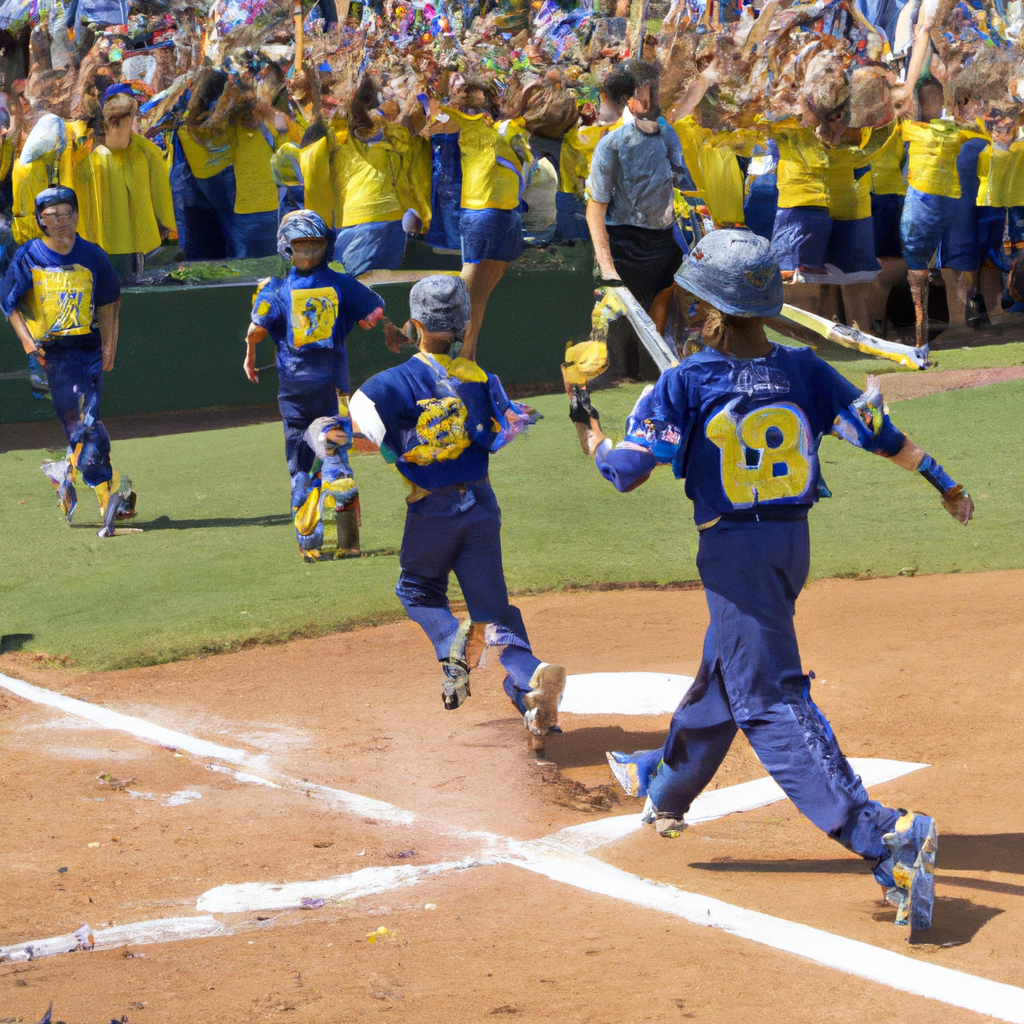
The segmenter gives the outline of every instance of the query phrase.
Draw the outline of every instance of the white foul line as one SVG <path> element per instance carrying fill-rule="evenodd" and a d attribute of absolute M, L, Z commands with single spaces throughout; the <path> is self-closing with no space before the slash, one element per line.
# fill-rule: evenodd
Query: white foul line
<path fill-rule="evenodd" d="M 617 822 L 639 816 L 624 816 L 562 830 L 545 839 L 525 843 L 477 832 L 491 843 L 491 852 L 480 857 L 433 865 L 369 869 L 326 881 L 270 885 L 259 883 L 221 886 L 202 895 L 198 906 L 232 906 L 244 911 L 265 899 L 272 910 L 296 905 L 295 901 L 329 892 L 332 898 L 352 898 L 410 885 L 443 872 L 505 862 L 580 889 L 683 918 L 696 925 L 720 928 L 732 934 L 889 987 L 1017 1024 L 1024 1024 L 1024 989 L 921 961 L 814 928 L 734 906 L 715 899 L 640 878 L 576 851 L 594 847 L 633 830 Z M 0 674 L 0 685 L 24 699 L 44 704 L 139 738 L 239 764 L 253 763 L 249 755 L 48 691 Z M 95 932 L 96 946 L 165 941 L 230 932 L 209 916 L 141 922 Z M 690 822 L 707 821 L 736 810 L 764 806 L 783 797 L 769 778 L 710 792 Z M 343 809 L 391 822 L 413 822 L 418 816 L 380 801 L 291 779 L 282 779 L 287 788 L 311 789 L 330 798 Z M 66 952 L 75 945 L 73 935 L 0 948 L 0 961 Z M 862 775 L 878 772 L 877 782 L 889 780 L 925 765 L 870 759 L 851 760 Z M 241 781 L 256 781 L 260 777 L 232 772 Z M 493 848 L 500 843 L 508 852 L 499 855 Z"/>

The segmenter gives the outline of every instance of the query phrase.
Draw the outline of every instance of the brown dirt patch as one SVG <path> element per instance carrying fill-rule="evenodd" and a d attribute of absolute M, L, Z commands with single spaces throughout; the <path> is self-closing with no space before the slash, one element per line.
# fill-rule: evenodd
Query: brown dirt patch
<path fill-rule="evenodd" d="M 1013 380 L 1024 379 L 1024 365 L 997 368 L 940 370 L 923 372 L 868 375 L 868 387 L 875 385 L 880 389 L 886 401 L 891 402 L 913 399 L 943 392 L 980 387 Z"/>
<path fill-rule="evenodd" d="M 75 928 L 196 914 L 195 899 L 215 884 L 326 879 L 367 867 L 457 859 L 477 849 L 464 828 L 527 840 L 607 814 L 638 812 L 639 804 L 613 792 L 603 751 L 656 745 L 669 716 L 567 716 L 541 760 L 528 754 L 494 662 L 474 677 L 473 698 L 455 714 L 442 711 L 431 650 L 415 626 L 405 622 L 169 665 L 115 673 L 83 674 L 2 655 L 1 672 L 260 756 L 277 772 L 385 800 L 422 815 L 413 825 L 386 825 L 339 811 L 314 792 L 239 784 L 208 765 L 0 692 L 0 875 L 5 881 L 0 944 L 57 935 Z M 224 915 L 234 935 L 0 965 L 0 1019 L 36 1021 L 54 998 L 54 1020 L 91 1024 L 122 1016 L 138 1022 L 339 1021 L 390 1013 L 418 1022 L 487 1020 L 807 1022 L 891 1019 L 920 1023 L 978 1021 L 978 1015 L 856 979 L 776 951 L 502 865 L 442 875 L 415 886 L 306 911 Z M 935 813 L 941 832 L 935 927 L 926 946 L 906 946 L 864 864 L 812 829 L 787 802 L 694 827 L 672 842 L 643 830 L 596 853 L 631 872 L 938 964 L 1019 986 L 1024 929 L 1024 846 L 1020 799 L 1012 785 L 1024 747 L 1006 725 L 1024 718 L 1024 674 L 1018 658 L 1024 571 L 813 584 L 797 605 L 804 664 L 816 671 L 815 692 L 848 754 L 925 762 L 933 766 L 874 789 L 882 800 Z M 563 661 L 572 672 L 644 670 L 695 673 L 707 614 L 700 591 L 629 592 L 538 596 L 520 602 L 539 653 Z M 714 785 L 729 785 L 764 775 L 748 746 L 739 738 Z M 383 924 L 397 937 L 370 945 L 365 936 Z M 104 773 L 135 782 L 119 791 L 96 780 Z M 167 797 L 185 790 L 201 796 L 174 807 Z"/>

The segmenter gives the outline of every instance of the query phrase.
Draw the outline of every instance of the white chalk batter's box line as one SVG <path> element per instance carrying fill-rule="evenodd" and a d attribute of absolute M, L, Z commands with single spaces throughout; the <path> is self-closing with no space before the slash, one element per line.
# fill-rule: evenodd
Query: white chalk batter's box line
<path fill-rule="evenodd" d="M 720 928 L 732 934 L 889 987 L 1018 1024 L 1024 1024 L 1024 989 L 932 964 L 857 941 L 641 878 L 589 856 L 587 852 L 640 828 L 639 815 L 624 815 L 588 822 L 562 830 L 540 840 L 522 842 L 484 832 L 448 828 L 441 830 L 461 838 L 476 837 L 484 843 L 479 854 L 459 861 L 366 869 L 332 879 L 284 884 L 249 883 L 219 886 L 200 896 L 196 907 L 204 916 L 146 921 L 94 931 L 96 949 L 233 934 L 210 913 L 299 908 L 303 899 L 354 899 L 412 885 L 446 872 L 496 864 L 512 865 L 589 892 L 679 917 L 698 925 Z M 344 811 L 389 824 L 412 824 L 419 816 L 382 801 L 289 778 L 267 769 L 266 758 L 167 729 L 141 719 L 61 695 L 0 674 L 0 686 L 16 695 L 137 738 L 251 770 L 246 772 L 220 765 L 209 765 L 243 782 L 315 791 Z M 687 818 L 694 825 L 728 814 L 758 808 L 785 798 L 770 777 L 701 794 Z M 850 759 L 868 786 L 894 779 L 927 765 L 876 759 Z M 0 960 L 18 960 L 70 951 L 77 941 L 70 935 L 0 948 Z"/>

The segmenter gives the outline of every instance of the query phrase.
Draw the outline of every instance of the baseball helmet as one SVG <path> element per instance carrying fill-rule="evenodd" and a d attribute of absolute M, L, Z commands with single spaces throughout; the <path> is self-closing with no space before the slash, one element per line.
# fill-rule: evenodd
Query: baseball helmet
<path fill-rule="evenodd" d="M 471 319 L 471 308 L 468 290 L 462 278 L 456 275 L 435 274 L 420 280 L 411 289 L 409 297 L 410 318 L 419 321 L 428 332 L 442 334 L 450 332 L 461 339 Z"/>
<path fill-rule="evenodd" d="M 706 234 L 691 251 L 675 276 L 675 280 L 682 288 L 726 314 L 743 317 L 772 317 L 780 314 L 784 301 L 783 285 L 779 265 L 769 243 L 760 236 L 746 229 L 717 229 Z"/>
<path fill-rule="evenodd" d="M 46 230 L 41 219 L 41 214 L 47 209 L 54 206 L 65 204 L 70 205 L 74 211 L 78 212 L 79 204 L 75 191 L 69 187 L 61 185 L 49 187 L 39 192 L 35 197 L 34 206 L 36 221 L 42 231 Z"/>
<path fill-rule="evenodd" d="M 331 233 L 322 217 L 313 211 L 306 209 L 300 209 L 287 214 L 281 221 L 278 229 L 277 240 L 277 252 L 286 259 L 291 259 L 293 254 L 292 247 L 292 241 L 302 238 L 320 239 L 329 239 Z"/>

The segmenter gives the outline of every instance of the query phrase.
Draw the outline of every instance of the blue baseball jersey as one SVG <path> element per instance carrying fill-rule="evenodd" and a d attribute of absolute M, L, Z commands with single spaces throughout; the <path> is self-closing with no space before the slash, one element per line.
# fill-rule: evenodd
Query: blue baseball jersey
<path fill-rule="evenodd" d="M 832 433 L 866 449 L 895 455 L 905 438 L 891 423 L 877 398 L 862 395 L 858 389 L 812 351 L 772 344 L 770 355 L 755 359 L 734 359 L 707 347 L 663 374 L 655 387 L 641 397 L 628 420 L 625 441 L 613 451 L 597 455 L 598 469 L 621 490 L 627 490 L 659 464 L 671 464 L 676 478 L 685 478 L 685 491 L 694 503 L 694 519 L 699 525 L 729 513 L 769 506 L 809 506 L 828 493 L 820 473 L 818 449 L 823 434 Z"/>
<path fill-rule="evenodd" d="M 49 248 L 42 239 L 32 239 L 18 249 L 7 272 L 0 295 L 0 307 L 8 317 L 16 308 L 21 312 L 35 342 L 96 351 L 101 348 L 102 341 L 95 319 L 95 308 L 116 302 L 120 295 L 120 283 L 108 256 L 100 246 L 77 237 L 70 253 L 60 254 Z"/>
<path fill-rule="evenodd" d="M 277 364 L 281 385 L 295 383 L 313 388 L 330 384 L 346 394 L 350 389 L 349 369 L 345 340 L 353 326 L 385 303 L 380 296 L 349 275 L 336 272 L 323 263 L 306 274 L 293 267 L 285 278 L 271 278 L 262 282 L 253 302 L 252 322 L 266 329 L 277 346 Z"/>
<path fill-rule="evenodd" d="M 360 387 L 350 402 L 351 415 L 361 432 L 379 446 L 385 458 L 393 459 L 400 473 L 413 484 L 428 491 L 446 486 L 477 481 L 487 476 L 490 454 L 506 444 L 527 426 L 527 418 L 507 397 L 498 378 L 465 359 L 450 360 L 441 354 L 423 358 L 417 354 L 401 365 L 376 374 Z"/>

